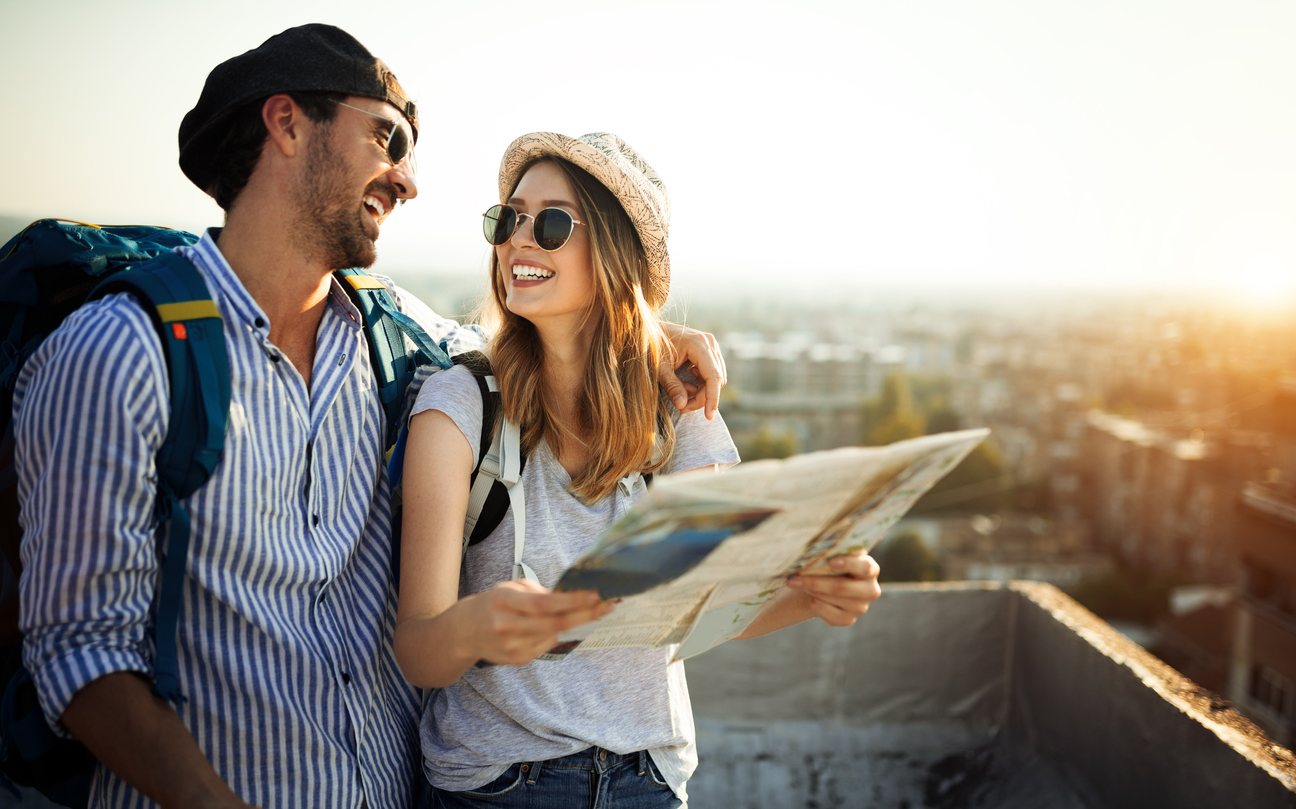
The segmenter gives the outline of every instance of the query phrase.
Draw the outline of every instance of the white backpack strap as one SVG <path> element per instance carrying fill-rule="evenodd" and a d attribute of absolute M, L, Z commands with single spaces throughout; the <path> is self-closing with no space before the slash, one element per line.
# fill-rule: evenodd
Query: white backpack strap
<path fill-rule="evenodd" d="M 515 556 L 512 577 L 513 581 L 524 578 L 538 583 L 538 578 L 532 569 L 522 561 L 525 545 L 526 517 L 524 485 L 521 480 L 522 453 L 520 447 L 520 428 L 501 416 L 498 421 L 492 442 L 478 470 L 470 495 L 463 533 L 463 553 L 467 552 L 469 541 L 496 479 L 507 487 L 514 519 L 515 543 Z M 490 391 L 499 391 L 494 376 L 485 376 L 485 380 Z"/>
<path fill-rule="evenodd" d="M 465 520 L 463 535 L 463 553 L 467 552 L 469 541 L 495 481 L 501 477 L 502 464 L 501 459 L 501 447 L 502 425 L 497 425 L 493 440 L 477 471 L 477 476 L 471 489 Z M 485 381 L 490 391 L 497 392 L 498 386 L 494 376 L 485 376 Z"/>
<path fill-rule="evenodd" d="M 633 471 L 618 481 L 618 485 L 627 497 L 632 495 L 634 484 L 642 479 L 642 474 L 638 471 Z"/>
<path fill-rule="evenodd" d="M 538 578 L 534 572 L 523 560 L 526 530 L 526 513 L 524 485 L 520 478 L 521 469 L 520 428 L 508 420 L 502 417 L 502 472 L 499 479 L 507 485 L 513 517 L 515 537 L 514 562 L 512 574 L 512 580 L 526 579 L 538 584 Z"/>

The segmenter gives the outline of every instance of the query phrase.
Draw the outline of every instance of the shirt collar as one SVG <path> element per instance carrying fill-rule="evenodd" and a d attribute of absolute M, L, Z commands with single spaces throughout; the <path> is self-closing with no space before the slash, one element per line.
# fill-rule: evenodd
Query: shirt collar
<path fill-rule="evenodd" d="M 229 304 L 233 314 L 250 328 L 263 336 L 267 336 L 270 328 L 269 319 L 225 259 L 217 244 L 222 228 L 214 227 L 207 229 L 198 243 L 188 250 L 190 259 L 195 261 Z M 361 324 L 361 315 L 335 277 L 330 278 L 329 305 L 344 323 L 348 323 L 359 329 Z"/>

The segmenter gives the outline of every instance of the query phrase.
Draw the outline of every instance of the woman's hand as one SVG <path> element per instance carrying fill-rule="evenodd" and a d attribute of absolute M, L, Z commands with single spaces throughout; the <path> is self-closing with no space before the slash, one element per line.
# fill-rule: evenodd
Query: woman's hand
<path fill-rule="evenodd" d="M 665 359 L 658 367 L 658 381 L 666 390 L 669 398 L 681 412 L 689 412 L 705 405 L 705 415 L 708 420 L 712 419 L 718 407 L 720 388 L 727 383 L 726 368 L 717 342 L 713 334 L 697 331 L 677 324 L 661 323 L 663 332 L 673 345 L 673 357 Z M 703 385 L 682 382 L 676 375 L 676 370 L 686 364 L 690 364 L 693 373 Z"/>
<path fill-rule="evenodd" d="M 828 566 L 838 575 L 798 575 L 790 578 L 784 590 L 769 601 L 737 639 L 750 639 L 816 617 L 834 627 L 850 627 L 881 594 L 878 578 L 880 571 L 878 564 L 863 551 L 857 554 L 833 557 Z"/>
<path fill-rule="evenodd" d="M 881 590 L 878 580 L 881 568 L 872 557 L 862 552 L 855 555 L 834 557 L 829 563 L 830 568 L 842 575 L 800 575 L 792 577 L 787 584 L 789 588 L 803 592 L 810 598 L 809 606 L 813 614 L 832 626 L 844 627 L 853 625 L 859 616 L 867 612 L 871 603 L 881 596 Z"/>
<path fill-rule="evenodd" d="M 612 611 L 612 606 L 602 602 L 595 592 L 554 593 L 528 580 L 500 582 L 490 589 L 461 600 L 445 616 L 458 624 L 461 648 L 473 649 L 477 658 L 504 665 L 522 665 L 532 661 L 557 645 L 560 632 L 600 618 Z M 461 616 L 451 617 L 453 612 L 460 612 Z"/>

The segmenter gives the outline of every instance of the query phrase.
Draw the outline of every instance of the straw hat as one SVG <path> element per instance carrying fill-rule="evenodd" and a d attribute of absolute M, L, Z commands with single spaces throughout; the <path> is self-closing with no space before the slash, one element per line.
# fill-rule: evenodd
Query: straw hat
<path fill-rule="evenodd" d="M 566 160 L 588 172 L 612 192 L 620 202 L 639 235 L 647 255 L 650 289 L 644 290 L 646 299 L 654 308 L 663 305 L 669 292 L 670 270 L 667 246 L 670 212 L 668 195 L 660 177 L 635 150 L 618 137 L 608 133 L 590 133 L 575 139 L 557 133 L 535 132 L 517 138 L 507 149 L 501 162 L 499 177 L 500 201 L 505 204 L 519 182 L 524 168 L 543 156 L 555 156 Z"/>

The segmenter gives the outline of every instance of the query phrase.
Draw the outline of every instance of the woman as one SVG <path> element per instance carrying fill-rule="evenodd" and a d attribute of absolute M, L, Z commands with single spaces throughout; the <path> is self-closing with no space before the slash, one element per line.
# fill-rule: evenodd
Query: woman
<path fill-rule="evenodd" d="M 412 419 L 406 456 L 401 589 L 395 644 L 399 664 L 410 683 L 435 691 L 422 719 L 423 774 L 437 789 L 425 806 L 590 806 L 594 792 L 611 795 L 618 806 L 683 806 L 686 782 L 696 765 L 693 726 L 682 664 L 670 662 L 673 649 L 579 650 L 558 661 L 530 662 L 553 646 L 559 631 L 607 614 L 594 593 L 550 593 L 545 590 L 645 490 L 642 475 L 730 465 L 739 460 L 722 420 L 677 412 L 659 391 L 653 373 L 666 348 L 656 316 L 669 289 L 668 202 L 660 178 L 636 152 L 614 135 L 595 134 L 576 139 L 536 132 L 516 140 L 506 152 L 500 171 L 501 204 L 486 212 L 486 237 L 494 246 L 491 303 L 500 322 L 489 351 L 506 419 L 520 426 L 525 500 L 524 566 L 538 581 L 508 581 L 516 559 L 512 510 L 482 544 L 461 558 L 463 522 L 483 416 L 482 396 L 471 373 L 460 367 L 435 375 L 422 390 Z M 850 624 L 876 595 L 876 566 L 866 558 L 837 561 L 847 580 L 793 583 L 747 630 L 754 636 L 818 614 L 831 623 Z M 511 665 L 478 667 L 478 660 Z"/>

